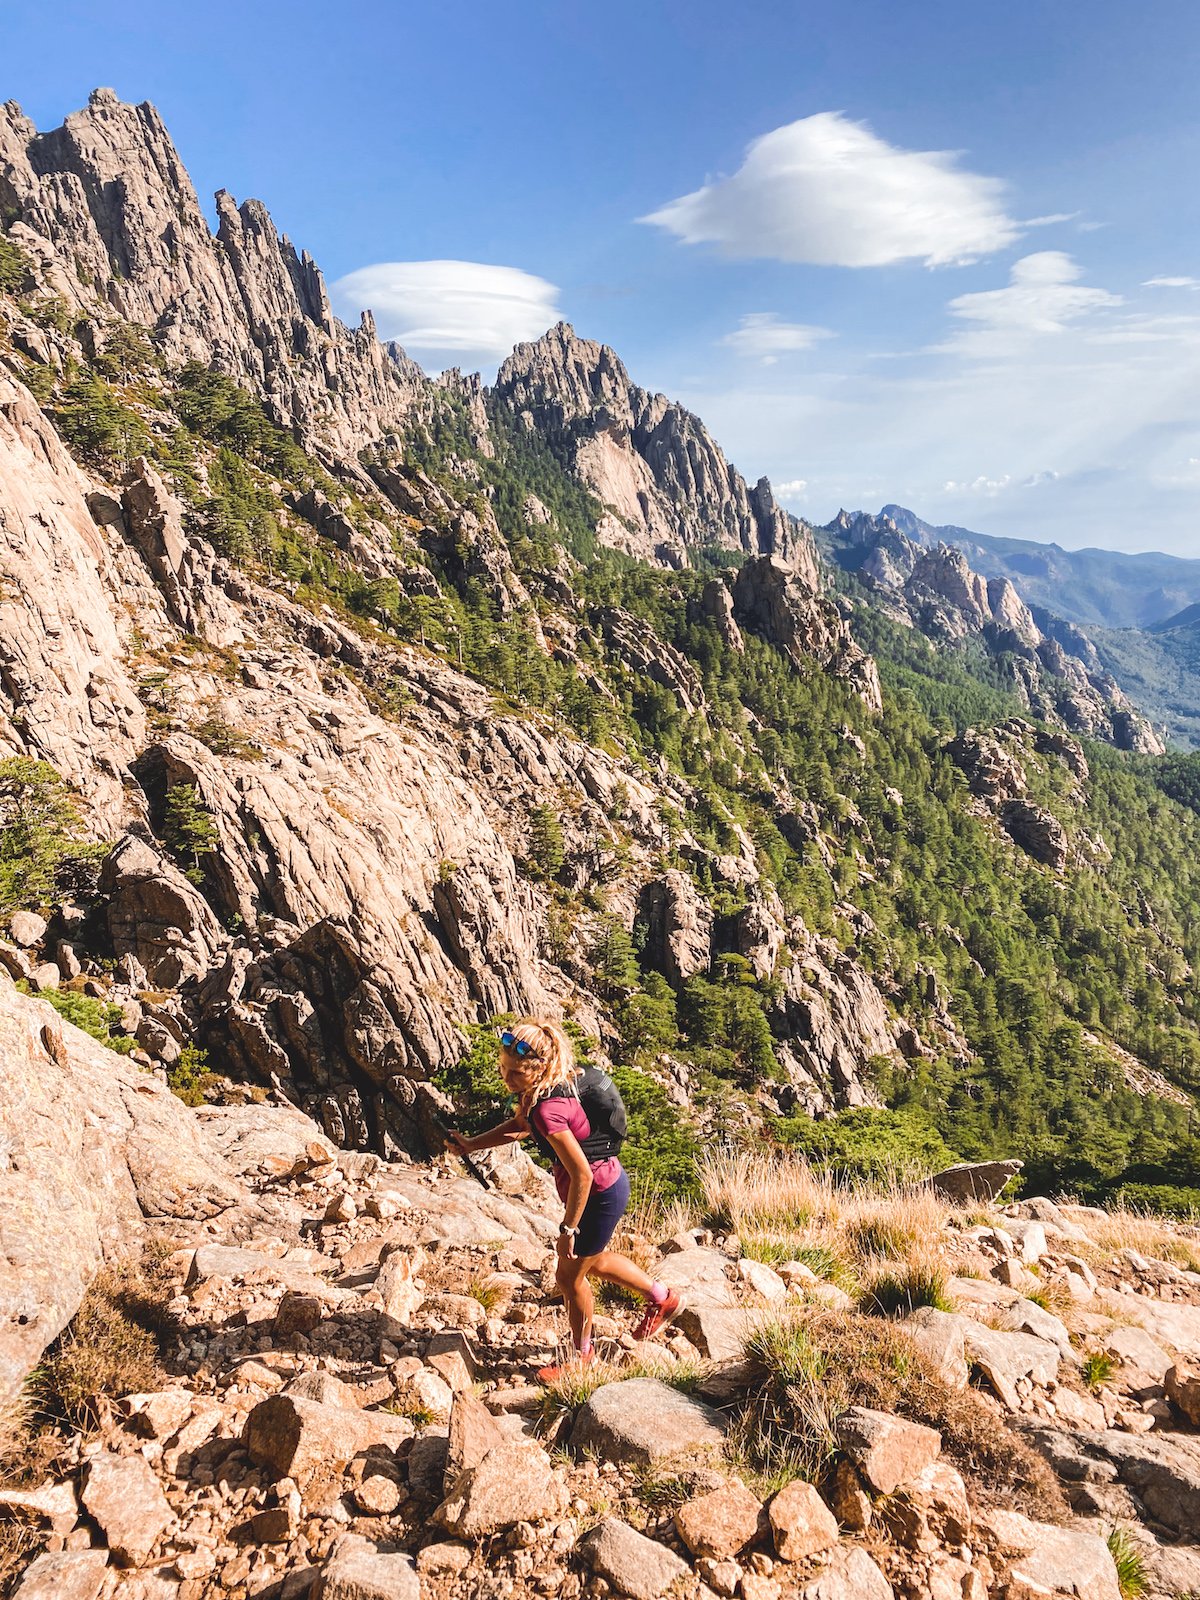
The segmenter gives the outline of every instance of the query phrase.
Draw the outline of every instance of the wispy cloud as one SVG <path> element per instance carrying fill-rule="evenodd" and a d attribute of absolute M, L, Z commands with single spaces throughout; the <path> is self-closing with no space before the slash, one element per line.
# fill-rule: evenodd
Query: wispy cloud
<path fill-rule="evenodd" d="M 1083 272 L 1069 255 L 1058 251 L 1042 251 L 1022 258 L 1012 266 L 1008 287 L 963 295 L 950 300 L 948 308 L 953 316 L 986 330 L 1007 334 L 1053 334 L 1061 332 L 1069 323 L 1099 308 L 1120 306 L 1122 298 L 1101 289 L 1084 286 L 1078 282 Z"/>
<path fill-rule="evenodd" d="M 800 478 L 793 478 L 772 485 L 774 494 L 778 500 L 786 502 L 793 502 L 805 499 L 808 486 L 807 480 Z"/>
<path fill-rule="evenodd" d="M 1187 276 L 1157 276 L 1143 282 L 1143 287 L 1151 287 L 1195 290 L 1200 289 L 1200 279 Z"/>
<path fill-rule="evenodd" d="M 823 327 L 783 321 L 774 313 L 749 313 L 741 317 L 737 329 L 726 335 L 718 342 L 734 349 L 741 355 L 760 359 L 765 364 L 772 364 L 783 354 L 808 350 L 821 341 L 832 336 L 831 331 Z"/>
<path fill-rule="evenodd" d="M 374 312 L 380 336 L 398 341 L 409 353 L 455 359 L 466 357 L 485 360 L 505 357 L 517 342 L 536 338 L 561 317 L 556 304 L 558 288 L 544 279 L 516 268 L 453 260 L 374 263 L 347 274 L 330 286 L 334 306 L 343 316 L 356 317 L 366 308 Z"/>
<path fill-rule="evenodd" d="M 663 227 L 687 244 L 712 243 L 729 257 L 854 267 L 880 266 L 915 258 L 931 267 L 968 263 L 1014 243 L 1021 227 L 1006 214 L 1002 182 L 962 169 L 956 152 L 912 152 L 889 144 L 863 123 L 850 120 L 841 112 L 823 112 L 777 128 L 752 142 L 738 171 L 672 201 L 640 220 Z"/>

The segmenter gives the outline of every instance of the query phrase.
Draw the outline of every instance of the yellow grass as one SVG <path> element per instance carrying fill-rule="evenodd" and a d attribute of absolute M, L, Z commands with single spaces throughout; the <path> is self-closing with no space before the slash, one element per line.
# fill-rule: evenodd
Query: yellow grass
<path fill-rule="evenodd" d="M 1077 1248 L 1081 1256 L 1095 1260 L 1129 1248 L 1145 1256 L 1170 1263 L 1191 1271 L 1200 1271 L 1200 1229 L 1193 1224 L 1173 1223 L 1127 1207 L 1117 1207 L 1107 1213 L 1103 1222 L 1091 1217 L 1085 1218 L 1084 1229 L 1097 1247 L 1094 1251 L 1082 1245 Z"/>
<path fill-rule="evenodd" d="M 898 1180 L 878 1184 L 838 1181 L 794 1155 L 721 1152 L 705 1157 L 700 1166 L 700 1180 L 708 1221 L 740 1236 L 745 1254 L 777 1266 L 789 1260 L 800 1260 L 822 1277 L 846 1286 L 877 1283 L 886 1278 L 918 1285 L 946 1275 L 939 1245 L 951 1211 L 930 1189 Z"/>

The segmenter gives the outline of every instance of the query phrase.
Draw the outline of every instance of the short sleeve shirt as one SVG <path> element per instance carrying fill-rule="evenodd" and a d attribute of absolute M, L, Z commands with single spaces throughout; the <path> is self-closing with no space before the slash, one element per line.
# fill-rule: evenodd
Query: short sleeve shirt
<path fill-rule="evenodd" d="M 529 1119 L 544 1136 L 556 1135 L 566 1131 L 571 1132 L 580 1143 L 590 1135 L 591 1130 L 586 1113 L 580 1101 L 573 1095 L 557 1095 L 538 1102 L 529 1113 Z M 621 1163 L 616 1156 L 590 1162 L 594 1188 L 601 1191 L 610 1187 L 620 1177 Z M 560 1197 L 564 1202 L 569 1191 L 569 1174 L 557 1159 L 552 1172 Z"/>

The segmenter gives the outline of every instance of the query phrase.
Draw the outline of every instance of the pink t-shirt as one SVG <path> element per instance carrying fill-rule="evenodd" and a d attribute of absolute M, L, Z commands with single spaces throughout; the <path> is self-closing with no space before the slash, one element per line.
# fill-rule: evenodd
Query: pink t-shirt
<path fill-rule="evenodd" d="M 580 1101 L 573 1095 L 559 1095 L 540 1101 L 529 1113 L 530 1123 L 536 1122 L 537 1131 L 547 1136 L 567 1131 L 572 1133 L 580 1143 L 590 1135 L 590 1124 Z M 621 1164 L 616 1156 L 590 1162 L 594 1188 L 601 1191 L 611 1187 L 620 1176 Z M 569 1193 L 570 1177 L 560 1161 L 555 1160 L 553 1175 L 560 1198 L 565 1202 Z"/>

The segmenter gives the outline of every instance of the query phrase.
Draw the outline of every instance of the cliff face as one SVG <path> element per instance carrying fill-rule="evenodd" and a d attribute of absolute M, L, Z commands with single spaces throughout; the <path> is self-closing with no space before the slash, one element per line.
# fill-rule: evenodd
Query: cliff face
<path fill-rule="evenodd" d="M 331 312 L 321 273 L 311 258 L 278 235 L 263 204 L 251 199 L 239 207 L 225 191 L 217 196 L 219 226 L 214 237 L 201 210 L 193 185 L 155 108 L 147 103 L 132 107 L 102 88 L 59 128 L 41 135 L 12 101 L 0 109 L 0 207 L 13 239 L 41 264 L 46 285 L 72 309 L 102 322 L 113 315 L 152 330 L 163 352 L 173 360 L 199 359 L 253 385 L 279 421 L 328 458 L 352 464 L 359 449 L 400 425 L 427 380 L 397 347 L 380 345 L 368 315 L 358 330 L 348 331 Z"/>
<path fill-rule="evenodd" d="M 917 627 L 935 642 L 952 644 L 967 638 L 980 639 L 992 653 L 1004 659 L 1014 694 L 1036 715 L 1071 731 L 1143 753 L 1162 754 L 1166 746 L 1149 722 L 1137 713 L 1118 684 L 1101 666 L 1095 647 L 1082 629 L 1046 611 L 1030 609 L 1007 577 L 986 578 L 972 570 L 962 550 L 942 542 L 930 549 L 913 540 L 887 516 L 843 513 L 824 531 L 842 551 L 845 564 L 868 582 L 884 610 L 904 625 Z"/>
<path fill-rule="evenodd" d="M 816 559 L 808 531 L 776 505 L 766 478 L 751 488 L 728 461 L 701 421 L 678 404 L 634 385 L 617 355 L 605 345 L 579 338 L 568 324 L 560 323 L 536 342 L 519 345 L 499 370 L 494 392 L 514 408 L 526 426 L 539 432 L 611 511 L 601 534 L 604 541 L 645 559 L 676 565 L 687 548 L 705 545 L 784 559 L 813 591 L 818 587 Z"/>

